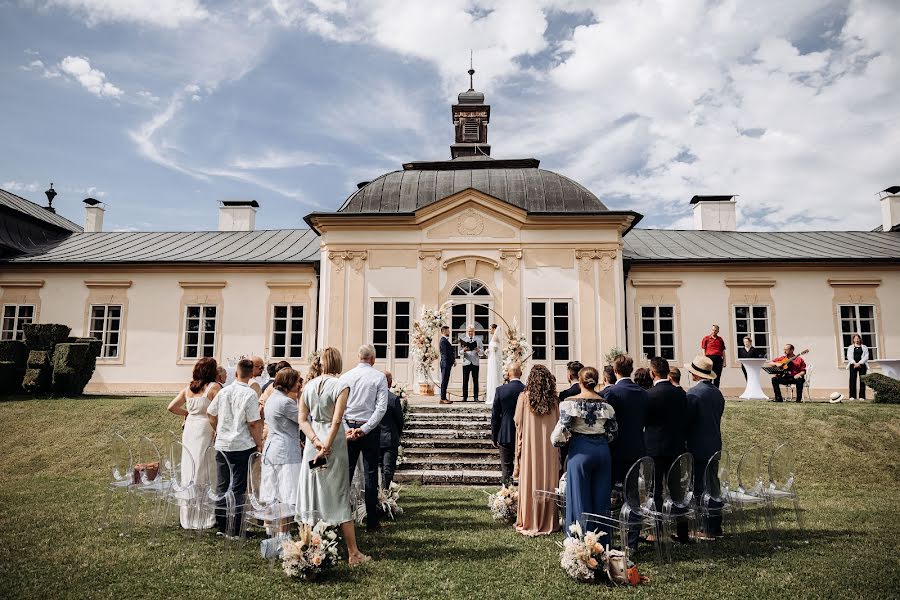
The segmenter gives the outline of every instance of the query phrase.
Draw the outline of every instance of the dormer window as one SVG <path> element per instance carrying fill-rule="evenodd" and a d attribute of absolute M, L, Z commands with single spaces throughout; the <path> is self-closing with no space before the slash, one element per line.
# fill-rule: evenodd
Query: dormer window
<path fill-rule="evenodd" d="M 477 142 L 479 139 L 479 132 L 480 126 L 477 121 L 464 121 L 463 126 L 463 140 Z"/>

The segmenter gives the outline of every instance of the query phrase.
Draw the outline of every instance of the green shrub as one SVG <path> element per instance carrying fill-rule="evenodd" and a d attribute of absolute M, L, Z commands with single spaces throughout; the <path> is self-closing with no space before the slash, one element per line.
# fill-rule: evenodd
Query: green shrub
<path fill-rule="evenodd" d="M 66 343 L 85 343 L 91 346 L 93 353 L 96 358 L 99 358 L 102 350 L 102 340 L 92 337 L 70 337 L 66 339 Z"/>
<path fill-rule="evenodd" d="M 875 403 L 885 403 L 900 404 L 900 380 L 894 379 L 880 373 L 872 373 L 861 377 L 862 382 L 876 392 Z"/>
<path fill-rule="evenodd" d="M 51 353 L 47 351 L 37 350 L 33 350 L 29 352 L 27 362 L 27 367 L 32 368 L 40 368 L 49 365 Z"/>
<path fill-rule="evenodd" d="M 53 393 L 57 395 L 74 396 L 81 395 L 85 387 L 92 377 L 96 364 L 96 358 L 91 343 L 61 343 L 56 345 L 53 356 L 52 387 Z"/>
<path fill-rule="evenodd" d="M 22 383 L 22 387 L 25 392 L 29 394 L 36 394 L 43 393 L 49 390 L 52 379 L 52 371 L 48 365 L 36 368 L 29 367 L 26 371 Z"/>
<path fill-rule="evenodd" d="M 21 392 L 21 384 L 23 375 L 17 364 L 11 361 L 0 361 L 0 398 Z"/>
<path fill-rule="evenodd" d="M 27 351 L 25 342 L 20 340 L 2 340 L 0 343 L 0 361 L 8 361 L 14 363 L 17 367 L 23 371 L 26 367 Z"/>
<path fill-rule="evenodd" d="M 52 355 L 54 347 L 58 344 L 65 342 L 71 330 L 69 326 L 58 324 L 24 324 L 25 342 L 29 350 L 41 350 L 49 352 Z"/>

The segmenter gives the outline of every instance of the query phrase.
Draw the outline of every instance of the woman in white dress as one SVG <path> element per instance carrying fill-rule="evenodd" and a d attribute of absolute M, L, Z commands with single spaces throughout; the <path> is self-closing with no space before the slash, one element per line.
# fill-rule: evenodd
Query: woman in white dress
<path fill-rule="evenodd" d="M 182 457 L 181 465 L 183 481 L 189 481 L 193 474 L 195 490 L 203 490 L 207 484 L 208 473 L 216 466 L 201 463 L 206 455 L 205 449 L 213 443 L 215 432 L 210 424 L 207 414 L 207 408 L 222 387 L 217 381 L 218 366 L 214 358 L 201 358 L 194 366 L 191 383 L 177 395 L 168 407 L 169 411 L 185 418 L 182 439 L 183 446 L 190 454 L 192 460 L 186 460 Z M 211 514 L 201 523 L 199 508 L 191 503 L 180 508 L 180 525 L 185 529 L 208 529 L 215 525 L 215 515 Z M 189 472 L 193 467 L 194 473 Z"/>
<path fill-rule="evenodd" d="M 491 324 L 490 329 L 490 340 L 487 355 L 487 377 L 486 398 L 485 402 L 488 406 L 492 406 L 496 389 L 503 384 L 502 349 L 501 336 L 499 328 L 496 324 Z"/>

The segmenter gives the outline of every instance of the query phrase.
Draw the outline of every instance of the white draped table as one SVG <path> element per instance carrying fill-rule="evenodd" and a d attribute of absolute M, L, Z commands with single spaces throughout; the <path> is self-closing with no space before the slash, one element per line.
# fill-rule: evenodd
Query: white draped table
<path fill-rule="evenodd" d="M 763 391 L 761 385 L 761 377 L 760 379 L 761 367 L 769 360 L 764 358 L 742 358 L 738 360 L 745 368 L 747 376 L 747 381 L 746 388 L 739 398 L 744 399 L 758 399 L 769 400 L 769 398 Z"/>
<path fill-rule="evenodd" d="M 879 366 L 883 374 L 894 379 L 900 379 L 900 359 L 874 359 L 869 361 L 870 364 Z"/>

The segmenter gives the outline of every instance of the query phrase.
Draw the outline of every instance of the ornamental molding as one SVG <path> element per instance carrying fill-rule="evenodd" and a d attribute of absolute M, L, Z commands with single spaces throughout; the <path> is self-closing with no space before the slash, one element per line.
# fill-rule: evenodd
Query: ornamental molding
<path fill-rule="evenodd" d="M 0 288 L 42 288 L 44 285 L 44 280 L 7 280 L 3 281 L 0 281 Z"/>
<path fill-rule="evenodd" d="M 129 288 L 133 285 L 131 280 L 85 280 L 84 283 L 86 287 L 91 288 Z"/>
<path fill-rule="evenodd" d="M 728 287 L 751 287 L 755 288 L 774 287 L 776 283 L 775 279 L 765 278 L 750 278 L 746 279 L 726 279 L 724 283 Z"/>
<path fill-rule="evenodd" d="M 342 251 L 329 251 L 328 256 L 335 268 L 336 272 L 342 272 L 345 262 L 349 262 L 350 266 L 357 272 L 361 270 L 365 262 L 368 258 L 368 251 L 358 251 L 344 250 Z"/>
<path fill-rule="evenodd" d="M 450 258 L 442 263 L 442 268 L 446 270 L 453 264 L 461 262 L 465 263 L 465 267 L 466 277 L 471 278 L 475 277 L 477 263 L 482 262 L 487 264 L 496 269 L 500 269 L 500 263 L 497 261 L 486 257 L 474 255 L 467 255 Z"/>
<path fill-rule="evenodd" d="M 179 286 L 184 289 L 221 289 L 227 286 L 227 281 L 179 281 Z"/>
<path fill-rule="evenodd" d="M 682 280 L 670 279 L 630 279 L 632 287 L 643 287 L 647 288 L 658 287 L 678 287 L 682 286 L 683 282 Z"/>
<path fill-rule="evenodd" d="M 312 286 L 312 282 L 308 280 L 304 281 L 267 281 L 266 284 L 268 288 L 273 289 L 306 288 L 310 288 Z"/>
<path fill-rule="evenodd" d="M 423 267 L 427 272 L 432 272 L 439 266 L 442 253 L 441 251 L 419 251 L 419 258 L 422 262 Z"/>
<path fill-rule="evenodd" d="M 833 287 L 851 286 L 860 287 L 875 287 L 880 285 L 883 279 L 879 278 L 829 278 L 828 281 L 829 285 Z"/>
<path fill-rule="evenodd" d="M 521 260 L 523 255 L 521 250 L 500 250 L 500 256 L 501 262 L 503 266 L 510 275 L 518 269 L 520 260 Z"/>
<path fill-rule="evenodd" d="M 593 260 L 600 260 L 600 268 L 604 271 L 609 271 L 613 266 L 618 252 L 614 250 L 588 249 L 580 249 L 575 251 L 575 256 L 580 265 L 581 271 L 588 271 L 591 269 Z"/>
<path fill-rule="evenodd" d="M 479 212 L 472 208 L 468 208 L 459 215 L 457 221 L 457 229 L 460 234 L 464 236 L 476 236 L 481 234 L 484 230 L 485 225 L 484 218 Z"/>

